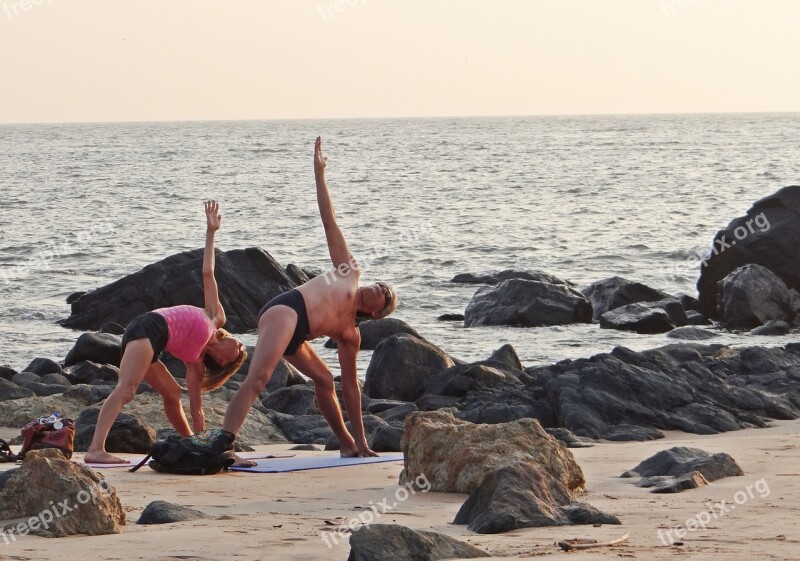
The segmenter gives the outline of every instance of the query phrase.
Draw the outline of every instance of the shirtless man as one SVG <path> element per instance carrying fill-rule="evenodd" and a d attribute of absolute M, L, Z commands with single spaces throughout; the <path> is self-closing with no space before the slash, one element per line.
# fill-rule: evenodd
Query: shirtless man
<path fill-rule="evenodd" d="M 342 457 L 378 456 L 368 446 L 362 419 L 361 398 L 356 369 L 356 360 L 360 347 L 360 334 L 355 322 L 357 313 L 375 319 L 386 317 L 397 308 L 396 290 L 383 282 L 359 288 L 360 268 L 348 248 L 344 236 L 337 223 L 324 172 L 328 160 L 322 155 L 321 140 L 318 136 L 315 147 L 314 164 L 318 205 L 334 270 L 275 298 L 265 305 L 260 314 L 257 345 L 247 377 L 229 404 L 223 426 L 225 430 L 238 434 L 252 405 L 266 386 L 281 356 L 314 382 L 317 406 L 339 440 Z M 325 335 L 337 342 L 342 381 L 342 393 L 353 431 L 352 436 L 346 428 L 336 394 L 332 374 L 326 364 L 314 351 L 307 341 Z"/>

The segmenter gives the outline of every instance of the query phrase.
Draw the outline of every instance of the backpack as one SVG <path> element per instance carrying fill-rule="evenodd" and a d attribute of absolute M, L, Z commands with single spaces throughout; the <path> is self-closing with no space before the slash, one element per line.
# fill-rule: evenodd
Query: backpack
<path fill-rule="evenodd" d="M 148 465 L 151 469 L 163 473 L 170 473 L 184 475 L 206 475 L 215 474 L 227 469 L 235 462 L 234 447 L 235 434 L 221 429 L 212 429 L 187 437 L 173 435 L 164 440 L 160 440 L 151 445 L 149 455 L 130 471 L 135 472 L 141 467 L 152 457 Z"/>
<path fill-rule="evenodd" d="M 23 460 L 28 451 L 48 448 L 54 448 L 60 450 L 67 459 L 71 459 L 74 448 L 75 425 L 72 419 L 61 419 L 55 415 L 47 418 L 39 418 L 31 421 L 24 426 L 21 431 L 23 439 L 23 444 L 19 454 L 14 454 L 6 441 L 0 439 L 0 462 L 12 462 Z"/>

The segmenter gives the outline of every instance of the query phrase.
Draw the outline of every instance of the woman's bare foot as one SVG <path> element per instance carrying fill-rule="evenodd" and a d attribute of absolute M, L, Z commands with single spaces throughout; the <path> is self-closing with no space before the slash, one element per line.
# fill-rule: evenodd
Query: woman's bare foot
<path fill-rule="evenodd" d="M 101 464 L 129 464 L 130 461 L 112 455 L 104 451 L 96 452 L 90 452 L 85 453 L 84 459 L 84 463 Z"/>
<path fill-rule="evenodd" d="M 232 467 L 253 467 L 257 466 L 257 462 L 255 461 L 242 458 L 234 453 L 235 462 Z"/>

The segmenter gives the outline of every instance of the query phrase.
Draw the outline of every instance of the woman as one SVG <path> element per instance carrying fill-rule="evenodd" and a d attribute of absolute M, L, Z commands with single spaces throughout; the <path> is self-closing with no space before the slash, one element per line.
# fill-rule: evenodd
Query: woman
<path fill-rule="evenodd" d="M 189 306 L 178 306 L 160 309 L 139 316 L 127 326 L 122 340 L 123 352 L 118 383 L 101 408 L 93 439 L 83 460 L 88 463 L 129 463 L 105 451 L 105 441 L 114 422 L 124 406 L 132 400 L 140 384 L 145 381 L 162 395 L 166 415 L 173 427 L 184 437 L 192 434 L 181 404 L 181 388 L 159 358 L 164 349 L 186 364 L 186 382 L 194 432 L 204 431 L 205 421 L 202 406 L 202 392 L 214 390 L 222 385 L 240 368 L 247 356 L 245 345 L 221 328 L 227 320 L 219 298 L 214 272 L 215 263 L 214 242 L 215 233 L 220 227 L 219 203 L 209 200 L 205 205 L 207 228 L 203 262 L 203 274 L 205 309 Z"/>
<path fill-rule="evenodd" d="M 386 317 L 397 307 L 396 292 L 385 282 L 359 288 L 360 269 L 357 262 L 348 249 L 344 236 L 337 223 L 324 174 L 327 161 L 322 155 L 321 138 L 317 138 L 314 156 L 317 199 L 334 271 L 316 277 L 303 285 L 272 300 L 262 309 L 258 326 L 258 342 L 247 377 L 228 406 L 223 428 L 235 434 L 241 429 L 250 408 L 267 384 L 281 356 L 314 382 L 317 406 L 339 440 L 341 455 L 345 457 L 378 456 L 369 448 L 364 431 L 361 407 L 361 395 L 356 372 L 356 359 L 360 346 L 360 334 L 355 322 L 357 314 L 376 319 Z M 351 424 L 352 434 L 346 428 L 336 396 L 332 373 L 307 341 L 326 334 L 337 342 L 342 381 L 342 393 Z"/>

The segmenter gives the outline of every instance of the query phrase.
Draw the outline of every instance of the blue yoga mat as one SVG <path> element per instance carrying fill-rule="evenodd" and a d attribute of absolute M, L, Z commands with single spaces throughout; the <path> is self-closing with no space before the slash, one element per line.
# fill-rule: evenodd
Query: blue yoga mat
<path fill-rule="evenodd" d="M 385 454 L 378 457 L 356 458 L 342 458 L 338 456 L 316 456 L 275 459 L 257 460 L 257 467 L 231 467 L 233 471 L 260 473 L 277 473 L 317 469 L 352 466 L 380 463 L 403 461 L 403 453 L 395 453 L 391 454 Z"/>

